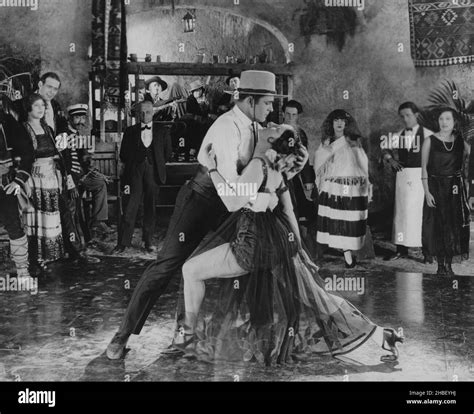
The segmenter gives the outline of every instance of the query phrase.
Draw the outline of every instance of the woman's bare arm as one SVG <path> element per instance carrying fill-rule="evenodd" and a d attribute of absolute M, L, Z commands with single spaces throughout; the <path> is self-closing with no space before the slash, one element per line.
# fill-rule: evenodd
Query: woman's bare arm
<path fill-rule="evenodd" d="M 216 170 L 211 170 L 210 175 L 217 192 L 229 212 L 236 211 L 245 206 L 250 201 L 256 197 L 256 194 L 263 180 L 263 176 L 262 161 L 257 159 L 252 159 L 242 172 L 242 174 L 236 178 L 236 182 L 230 183 Z"/>
<path fill-rule="evenodd" d="M 285 216 L 286 216 L 288 220 L 292 230 L 298 243 L 301 245 L 301 238 L 298 223 L 294 211 L 290 195 L 288 189 L 278 192 L 278 196 L 283 208 L 283 212 Z M 285 185 L 283 181 L 280 189 L 282 189 Z"/>

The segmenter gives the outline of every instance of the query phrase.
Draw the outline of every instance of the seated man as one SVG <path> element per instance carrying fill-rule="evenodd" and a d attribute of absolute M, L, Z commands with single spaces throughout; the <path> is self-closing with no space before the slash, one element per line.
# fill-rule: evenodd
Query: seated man
<path fill-rule="evenodd" d="M 111 230 L 106 223 L 108 219 L 107 184 L 111 180 L 93 166 L 92 156 L 95 148 L 95 137 L 90 134 L 88 126 L 88 106 L 85 104 L 76 104 L 68 107 L 67 109 L 69 120 L 69 135 L 70 145 L 72 149 L 71 154 L 71 161 L 74 180 L 81 189 L 92 193 L 92 214 L 88 226 L 91 230 L 93 239 L 97 238 L 101 235 L 111 232 Z"/>

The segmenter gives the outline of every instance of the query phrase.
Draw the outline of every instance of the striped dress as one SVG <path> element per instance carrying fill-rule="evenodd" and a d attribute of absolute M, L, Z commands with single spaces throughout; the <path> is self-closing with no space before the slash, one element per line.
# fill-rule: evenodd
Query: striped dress
<path fill-rule="evenodd" d="M 356 141 L 350 144 L 345 137 L 341 137 L 328 146 L 322 144 L 316 152 L 314 165 L 316 177 L 316 183 L 319 193 L 318 221 L 317 242 L 332 248 L 355 251 L 360 250 L 364 244 L 366 233 L 368 210 L 369 183 L 368 174 L 368 158 L 360 143 Z"/>

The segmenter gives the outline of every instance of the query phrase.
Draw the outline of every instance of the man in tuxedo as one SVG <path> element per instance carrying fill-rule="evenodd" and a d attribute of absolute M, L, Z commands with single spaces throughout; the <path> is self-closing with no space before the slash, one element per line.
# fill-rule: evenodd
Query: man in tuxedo
<path fill-rule="evenodd" d="M 396 253 L 392 256 L 386 256 L 384 260 L 395 260 L 408 257 L 410 247 L 415 248 L 423 246 L 421 240 L 424 196 L 424 192 L 421 179 L 421 149 L 425 138 L 429 137 L 433 132 L 418 124 L 419 109 L 414 102 L 406 102 L 399 106 L 398 112 L 405 128 L 396 135 L 397 139 L 392 142 L 389 148 L 383 148 L 383 158 L 396 173 L 395 203 L 392 233 L 392 240 L 396 247 Z"/>
<path fill-rule="evenodd" d="M 121 253 L 130 246 L 134 230 L 136 216 L 143 196 L 144 202 L 143 239 L 147 252 L 155 252 L 152 240 L 155 225 L 156 211 L 156 200 L 158 192 L 158 186 L 166 182 L 166 161 L 171 157 L 171 141 L 169 128 L 153 123 L 153 106 L 151 102 L 145 100 L 139 104 L 140 123 L 130 127 L 125 130 L 120 150 L 120 159 L 124 166 L 123 183 L 124 193 L 130 195 L 127 207 L 123 217 L 123 224 L 118 243 L 113 253 Z"/>

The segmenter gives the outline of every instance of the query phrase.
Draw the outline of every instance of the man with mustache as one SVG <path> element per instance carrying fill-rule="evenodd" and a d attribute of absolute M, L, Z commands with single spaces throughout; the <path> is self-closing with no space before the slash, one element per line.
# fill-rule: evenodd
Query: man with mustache
<path fill-rule="evenodd" d="M 89 222 L 93 241 L 101 234 L 109 233 L 111 231 L 106 222 L 108 218 L 107 188 L 108 178 L 92 165 L 92 158 L 95 148 L 95 137 L 91 135 L 88 120 L 88 105 L 79 103 L 69 106 L 67 109 L 69 119 L 68 142 L 69 155 L 67 164 L 72 173 L 76 186 L 80 186 L 84 190 L 88 191 L 92 193 L 92 213 L 90 223 Z"/>

